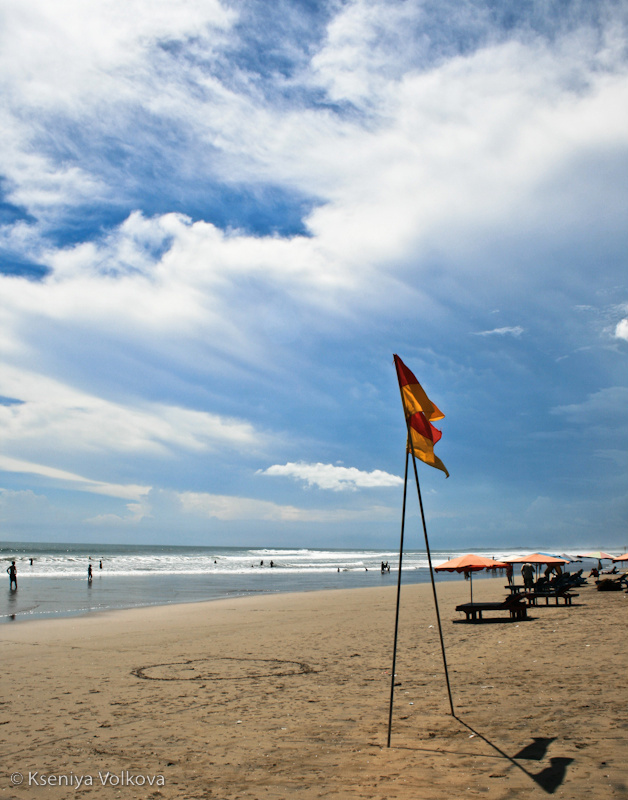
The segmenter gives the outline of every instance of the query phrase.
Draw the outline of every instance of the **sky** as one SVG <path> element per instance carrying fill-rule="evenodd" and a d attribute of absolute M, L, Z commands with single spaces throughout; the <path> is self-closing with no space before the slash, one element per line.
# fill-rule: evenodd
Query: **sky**
<path fill-rule="evenodd" d="M 622 0 L 320 0 L 177 0 L 4 0 L 0 15 L 0 540 L 10 541 L 377 548 L 399 545 L 406 432 L 392 354 L 398 353 L 445 416 L 436 450 L 451 476 L 419 462 L 417 467 L 432 548 L 596 548 L 621 552 L 628 547 L 628 7 Z M 408 493 L 407 547 L 424 544 L 413 483 Z"/>

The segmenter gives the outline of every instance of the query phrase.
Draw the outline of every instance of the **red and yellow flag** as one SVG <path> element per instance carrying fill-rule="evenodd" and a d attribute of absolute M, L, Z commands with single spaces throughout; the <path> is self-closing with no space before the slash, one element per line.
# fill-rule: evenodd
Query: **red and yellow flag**
<path fill-rule="evenodd" d="M 443 462 L 434 453 L 434 444 L 440 440 L 442 433 L 432 425 L 430 420 L 444 419 L 444 415 L 429 399 L 414 375 L 396 354 L 394 358 L 401 394 L 402 402 L 408 426 L 409 435 L 408 442 L 408 451 L 425 463 L 443 471 L 449 478 L 449 474 Z"/>
<path fill-rule="evenodd" d="M 436 421 L 444 418 L 444 414 L 430 401 L 423 389 L 414 375 L 397 355 L 394 355 L 394 360 L 397 372 L 405 414 L 407 418 L 418 412 L 422 412 L 429 421 Z"/>

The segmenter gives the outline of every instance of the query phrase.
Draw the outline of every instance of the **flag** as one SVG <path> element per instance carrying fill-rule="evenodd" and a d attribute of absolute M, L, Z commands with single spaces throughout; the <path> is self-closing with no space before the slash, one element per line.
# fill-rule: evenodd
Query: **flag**
<path fill-rule="evenodd" d="M 431 402 L 411 370 L 409 370 L 398 356 L 394 354 L 394 358 L 400 389 L 402 402 L 408 426 L 408 451 L 425 463 L 441 470 L 449 477 L 449 473 L 443 463 L 434 453 L 434 444 L 440 440 L 442 433 L 431 424 L 431 420 L 443 419 L 445 415 Z"/>
<path fill-rule="evenodd" d="M 442 433 L 437 429 L 427 420 L 422 412 L 418 412 L 409 418 L 409 426 L 410 438 L 408 442 L 408 451 L 425 463 L 441 470 L 449 477 L 448 471 L 443 463 L 434 453 L 434 445 L 441 438 Z"/>
<path fill-rule="evenodd" d="M 444 418 L 444 414 L 430 401 L 423 389 L 414 375 L 397 355 L 394 355 L 394 360 L 397 372 L 405 414 L 407 419 L 417 412 L 422 412 L 429 421 L 436 421 Z"/>

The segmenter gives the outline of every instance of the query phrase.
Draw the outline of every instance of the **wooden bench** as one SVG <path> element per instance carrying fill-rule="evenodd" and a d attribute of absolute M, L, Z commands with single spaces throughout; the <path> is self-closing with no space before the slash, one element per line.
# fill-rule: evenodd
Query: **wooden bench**
<path fill-rule="evenodd" d="M 511 619 L 527 619 L 527 604 L 518 597 L 514 599 L 510 597 L 501 602 L 470 602 L 456 606 L 456 611 L 461 611 L 465 613 L 467 622 L 483 622 L 482 612 L 486 611 L 500 611 L 505 610 L 509 612 Z"/>
<path fill-rule="evenodd" d="M 554 599 L 556 605 L 559 605 L 560 600 L 562 600 L 564 605 L 571 605 L 574 597 L 578 597 L 580 594 L 565 591 L 559 592 L 537 592 L 527 593 L 520 596 L 525 598 L 529 605 L 538 606 L 538 601 L 545 598 L 545 606 L 549 605 L 549 600 Z"/>
<path fill-rule="evenodd" d="M 509 584 L 503 587 L 510 591 L 511 595 L 516 595 L 527 591 L 526 585 L 522 584 Z"/>

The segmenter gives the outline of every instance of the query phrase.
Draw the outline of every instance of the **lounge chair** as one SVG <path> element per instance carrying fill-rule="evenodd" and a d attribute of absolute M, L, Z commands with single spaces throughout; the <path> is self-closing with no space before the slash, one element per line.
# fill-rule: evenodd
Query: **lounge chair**
<path fill-rule="evenodd" d="M 527 603 L 518 596 L 511 596 L 500 602 L 479 602 L 467 603 L 456 606 L 456 611 L 463 611 L 466 615 L 466 622 L 481 622 L 485 621 L 482 615 L 484 611 L 500 611 L 505 610 L 509 612 L 510 618 L 519 620 L 527 618 Z"/>
<path fill-rule="evenodd" d="M 621 591 L 624 587 L 628 586 L 628 571 L 612 578 L 608 577 L 595 581 L 598 591 Z"/>
<path fill-rule="evenodd" d="M 550 598 L 554 600 L 555 605 L 559 605 L 561 600 L 564 605 L 571 605 L 574 597 L 578 597 L 579 593 L 569 592 L 561 589 L 553 590 L 550 589 L 546 590 L 536 590 L 520 596 L 525 598 L 529 605 L 537 606 L 539 601 L 545 599 L 545 606 L 549 605 Z"/>

